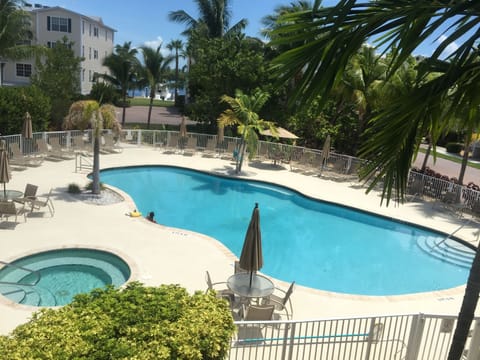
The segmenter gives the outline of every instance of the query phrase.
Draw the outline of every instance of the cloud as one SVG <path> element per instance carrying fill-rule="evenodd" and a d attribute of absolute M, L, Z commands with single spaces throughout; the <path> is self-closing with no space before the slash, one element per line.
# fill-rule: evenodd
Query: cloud
<path fill-rule="evenodd" d="M 459 45 L 455 42 L 451 42 L 445 49 L 443 53 L 446 56 L 448 56 L 458 49 Z M 447 36 L 442 34 L 442 36 L 441 34 L 437 40 L 436 39 L 437 44 L 441 44 L 443 42 L 447 39 Z"/>
<path fill-rule="evenodd" d="M 158 37 L 154 40 L 146 41 L 144 44 L 145 46 L 150 47 L 155 49 L 163 43 L 163 38 L 160 36 L 156 36 Z"/>

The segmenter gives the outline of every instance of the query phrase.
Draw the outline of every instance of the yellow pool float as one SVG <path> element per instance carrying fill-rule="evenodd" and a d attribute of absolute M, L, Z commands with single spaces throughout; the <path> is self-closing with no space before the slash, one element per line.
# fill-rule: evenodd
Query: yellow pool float
<path fill-rule="evenodd" d="M 136 210 L 133 211 L 129 213 L 131 214 L 128 214 L 132 217 L 141 217 L 142 215 L 141 213 Z"/>

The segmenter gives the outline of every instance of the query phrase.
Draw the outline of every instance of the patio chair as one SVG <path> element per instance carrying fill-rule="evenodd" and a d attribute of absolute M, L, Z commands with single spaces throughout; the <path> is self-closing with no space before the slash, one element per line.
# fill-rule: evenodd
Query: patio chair
<path fill-rule="evenodd" d="M 72 136 L 73 151 L 79 153 L 89 153 L 93 152 L 93 149 L 91 144 L 85 141 L 84 137 L 81 133 L 80 135 L 76 135 Z"/>
<path fill-rule="evenodd" d="M 248 272 L 248 271 L 240 267 L 240 263 L 237 259 L 234 263 L 234 272 L 235 274 L 240 273 L 244 273 Z"/>
<path fill-rule="evenodd" d="M 206 271 L 205 280 L 206 278 L 207 288 L 206 292 L 210 291 L 214 291 L 216 293 L 217 297 L 226 299 L 230 304 L 230 307 L 233 308 L 235 303 L 235 297 L 234 292 L 227 288 L 217 289 L 216 290 L 216 286 L 219 285 L 226 286 L 226 282 L 212 282 L 210 275 L 208 271 Z"/>
<path fill-rule="evenodd" d="M 276 311 L 285 312 L 287 319 L 291 319 L 293 315 L 293 307 L 291 301 L 291 295 L 293 291 L 295 282 L 294 280 L 290 285 L 287 291 L 276 287 L 274 293 L 268 297 L 263 299 L 262 304 L 267 305 L 273 305 Z"/>
<path fill-rule="evenodd" d="M 15 202 L 20 203 L 25 205 L 27 203 L 31 201 L 36 200 L 36 195 L 38 187 L 38 186 L 27 183 L 25 187 L 24 193 L 23 197 L 17 198 L 14 199 Z"/>
<path fill-rule="evenodd" d="M 267 321 L 272 320 L 275 307 L 274 305 L 259 305 L 249 304 L 243 306 L 243 313 L 242 320 L 247 321 Z"/>
<path fill-rule="evenodd" d="M 0 218 L 4 217 L 8 220 L 9 216 L 15 216 L 15 222 L 17 222 L 18 215 L 22 215 L 23 213 L 25 223 L 27 221 L 26 218 L 25 210 L 24 205 L 19 206 L 17 207 L 13 201 L 1 201 L 0 204 Z"/>
<path fill-rule="evenodd" d="M 423 195 L 424 186 L 424 182 L 423 178 L 424 177 L 420 178 L 416 177 L 413 181 L 409 187 L 408 185 L 407 191 L 408 195 L 406 198 L 407 201 L 413 201 L 419 199 L 423 199 L 424 193 Z"/>
<path fill-rule="evenodd" d="M 52 194 L 52 190 L 51 188 L 47 196 L 43 197 L 37 197 L 36 199 L 27 201 L 26 205 L 30 206 L 30 212 L 33 212 L 33 210 L 39 210 L 44 207 L 47 207 L 52 217 L 54 216 L 55 211 L 53 203 L 51 199 Z"/>

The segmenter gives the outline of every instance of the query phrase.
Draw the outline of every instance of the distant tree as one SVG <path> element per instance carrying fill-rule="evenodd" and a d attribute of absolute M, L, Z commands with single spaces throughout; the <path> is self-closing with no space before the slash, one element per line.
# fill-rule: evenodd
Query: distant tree
<path fill-rule="evenodd" d="M 103 62 L 103 65 L 109 69 L 110 74 L 96 74 L 96 78 L 104 79 L 105 80 L 114 86 L 119 90 L 122 101 L 122 127 L 125 123 L 128 90 L 134 87 L 139 63 L 137 57 L 137 50 L 132 48 L 131 47 L 131 42 L 126 42 L 122 45 L 116 45 L 114 52 L 106 57 Z"/>
<path fill-rule="evenodd" d="M 265 60 L 262 45 L 242 37 L 230 37 L 213 39 L 201 38 L 194 38 L 195 46 L 191 53 L 195 60 L 190 67 L 188 78 L 189 94 L 192 103 L 187 107 L 187 111 L 192 119 L 200 122 L 206 131 L 214 133 L 217 129 L 216 120 L 220 113 L 226 109 L 226 104 L 219 102 L 221 95 L 235 96 L 235 90 L 240 89 L 245 93 L 251 93 L 257 88 L 265 89 L 273 82 L 268 71 L 268 62 Z"/>
<path fill-rule="evenodd" d="M 168 71 L 168 67 L 173 59 L 172 57 L 164 57 L 161 52 L 161 45 L 155 49 L 150 47 L 144 46 L 140 48 L 143 56 L 143 62 L 139 69 L 139 82 L 148 85 L 150 92 L 149 96 L 150 98 L 147 122 L 147 128 L 150 128 L 151 114 L 153 105 L 153 101 L 155 97 L 157 86 L 159 84 L 166 79 L 166 75 Z"/>
<path fill-rule="evenodd" d="M 19 5 L 24 2 L 19 0 L 0 0 L 0 59 L 18 59 L 31 57 L 36 47 L 31 46 L 29 42 L 33 38 L 33 34 L 31 30 L 31 22 L 29 13 L 22 10 Z"/>
<path fill-rule="evenodd" d="M 47 51 L 45 58 L 37 61 L 36 66 L 36 73 L 32 77 L 32 83 L 42 90 L 50 99 L 52 110 L 51 116 L 52 120 L 53 128 L 60 129 L 64 118 L 68 112 L 70 106 L 74 100 L 80 93 L 80 80 L 79 76 L 81 68 L 80 65 L 82 58 L 76 57 L 72 49 L 73 41 L 72 43 L 65 36 L 61 41 L 57 41 L 55 46 Z"/>
<path fill-rule="evenodd" d="M 187 35 L 189 36 L 195 33 L 208 38 L 218 38 L 227 35 L 234 35 L 238 34 L 247 26 L 247 19 L 242 19 L 231 27 L 229 27 L 230 21 L 232 15 L 229 6 L 229 0 L 195 0 L 199 14 L 199 18 L 197 19 L 187 13 L 183 10 L 174 11 L 169 13 L 169 19 L 174 22 L 186 24 L 187 28 L 183 35 Z"/>
<path fill-rule="evenodd" d="M 167 48 L 171 51 L 175 51 L 175 82 L 174 93 L 175 105 L 177 105 L 178 101 L 178 95 L 179 73 L 179 57 L 183 48 L 183 44 L 181 40 L 177 39 L 178 40 L 172 40 L 168 45 L 167 43 Z"/>

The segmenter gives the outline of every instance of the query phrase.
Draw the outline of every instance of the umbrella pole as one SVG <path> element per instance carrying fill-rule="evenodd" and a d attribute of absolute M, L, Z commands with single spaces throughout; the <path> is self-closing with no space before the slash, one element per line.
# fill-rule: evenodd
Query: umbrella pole
<path fill-rule="evenodd" d="M 6 195 L 6 183 L 4 183 L 4 198 L 5 200 L 7 196 Z"/>
<path fill-rule="evenodd" d="M 253 276 L 253 271 L 250 272 L 250 277 L 249 286 L 251 289 Z"/>

